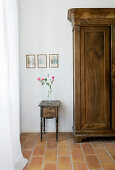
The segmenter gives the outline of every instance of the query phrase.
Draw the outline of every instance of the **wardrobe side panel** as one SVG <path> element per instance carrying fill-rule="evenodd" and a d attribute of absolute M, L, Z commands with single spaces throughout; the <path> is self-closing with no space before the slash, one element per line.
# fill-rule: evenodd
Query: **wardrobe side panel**
<path fill-rule="evenodd" d="M 75 120 L 73 120 L 74 126 L 74 133 L 76 133 L 76 130 L 80 130 L 81 125 L 80 124 L 80 26 L 74 26 L 73 31 L 74 36 L 73 36 L 74 52 L 73 50 L 74 59 L 73 63 L 74 67 L 73 66 L 74 70 L 73 69 L 74 74 L 73 79 L 74 83 L 73 81 L 74 89 L 74 95 L 73 93 L 74 100 L 73 98 L 74 106 L 74 115 L 73 119 Z"/>

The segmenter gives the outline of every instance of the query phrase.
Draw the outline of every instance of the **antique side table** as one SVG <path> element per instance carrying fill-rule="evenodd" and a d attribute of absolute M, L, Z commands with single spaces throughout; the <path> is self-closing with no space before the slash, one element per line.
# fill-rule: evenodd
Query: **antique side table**
<path fill-rule="evenodd" d="M 58 109 L 60 105 L 60 101 L 58 100 L 53 100 L 49 102 L 50 101 L 44 100 L 46 101 L 41 101 L 39 105 L 37 106 L 40 106 L 40 110 L 41 122 L 40 127 L 41 125 L 41 142 L 42 140 L 42 127 L 44 127 L 44 135 L 45 133 L 45 118 L 48 119 L 56 118 L 56 141 L 58 141 Z"/>

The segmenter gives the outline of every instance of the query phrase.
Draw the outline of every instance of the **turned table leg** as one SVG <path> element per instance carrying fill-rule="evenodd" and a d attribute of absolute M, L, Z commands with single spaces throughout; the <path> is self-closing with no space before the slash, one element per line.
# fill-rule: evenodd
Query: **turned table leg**
<path fill-rule="evenodd" d="M 41 127 L 41 143 L 42 141 L 42 110 L 43 110 L 41 106 L 40 110 L 41 120 L 41 125 L 40 123 Z"/>
<path fill-rule="evenodd" d="M 42 141 L 42 115 L 41 117 L 41 143 Z"/>
<path fill-rule="evenodd" d="M 56 117 L 56 141 L 58 141 L 58 117 Z"/>
<path fill-rule="evenodd" d="M 44 119 L 44 135 L 45 133 L 45 117 Z"/>

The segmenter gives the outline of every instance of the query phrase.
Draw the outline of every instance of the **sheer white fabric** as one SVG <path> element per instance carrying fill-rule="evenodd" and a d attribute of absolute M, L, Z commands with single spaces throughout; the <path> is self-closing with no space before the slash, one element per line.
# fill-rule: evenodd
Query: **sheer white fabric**
<path fill-rule="evenodd" d="M 22 155 L 21 150 L 19 137 L 20 133 L 19 124 L 19 53 L 18 34 L 19 36 L 18 29 L 18 7 L 17 0 L 0 0 L 0 170 L 22 170 L 25 165 L 26 165 L 27 161 Z"/>

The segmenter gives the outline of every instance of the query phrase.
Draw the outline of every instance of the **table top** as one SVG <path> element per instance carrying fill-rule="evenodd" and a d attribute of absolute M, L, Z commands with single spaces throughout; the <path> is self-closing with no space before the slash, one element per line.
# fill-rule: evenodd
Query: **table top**
<path fill-rule="evenodd" d="M 49 100 L 44 100 L 43 102 L 42 100 L 38 106 L 42 107 L 40 106 L 44 106 L 48 107 L 47 106 L 49 107 L 52 106 L 50 107 L 55 106 L 53 107 L 57 106 L 56 107 L 60 106 L 60 101 L 59 100 L 55 100 L 47 101 Z"/>

